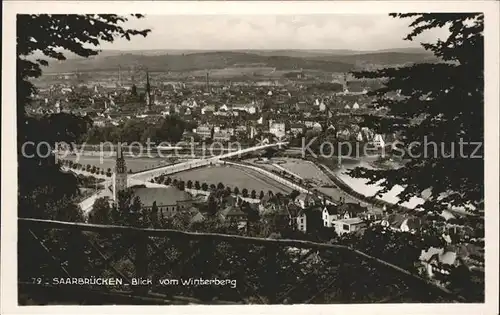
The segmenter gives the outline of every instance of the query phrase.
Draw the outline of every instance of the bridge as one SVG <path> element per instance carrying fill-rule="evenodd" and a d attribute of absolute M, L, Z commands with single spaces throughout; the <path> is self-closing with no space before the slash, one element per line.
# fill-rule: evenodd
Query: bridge
<path fill-rule="evenodd" d="M 280 147 L 289 143 L 287 142 L 277 142 L 279 143 L 266 144 L 248 148 L 211 157 L 202 159 L 197 159 L 157 168 L 132 174 L 128 176 L 128 186 L 141 185 L 146 185 L 146 187 L 164 187 L 164 185 L 149 182 L 150 179 L 163 174 L 166 175 L 201 167 L 216 163 L 223 159 L 229 158 L 260 150 L 276 147 Z M 91 209 L 96 199 L 104 197 L 113 197 L 110 189 L 106 188 L 100 191 L 79 203 L 80 206 L 84 213 L 88 213 Z M 87 172 L 79 170 L 65 169 L 76 173 L 106 179 L 101 184 L 107 187 L 112 184 L 111 179 L 103 175 L 97 175 Z"/>
<path fill-rule="evenodd" d="M 289 143 L 287 142 L 279 142 L 277 143 L 261 145 L 219 155 L 212 157 L 201 159 L 196 159 L 162 167 L 133 174 L 129 177 L 143 181 L 148 181 L 153 178 L 160 175 L 166 175 L 175 173 L 191 169 L 205 166 L 219 162 L 220 160 L 242 155 L 248 153 L 260 150 L 276 147 L 280 147 Z"/>

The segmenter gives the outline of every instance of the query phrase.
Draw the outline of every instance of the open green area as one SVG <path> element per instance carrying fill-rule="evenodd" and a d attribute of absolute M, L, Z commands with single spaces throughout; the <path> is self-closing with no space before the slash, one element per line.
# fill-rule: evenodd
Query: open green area
<path fill-rule="evenodd" d="M 211 166 L 178 173 L 171 175 L 172 178 L 177 178 L 186 181 L 190 180 L 204 182 L 217 185 L 219 182 L 232 187 L 238 187 L 240 190 L 246 188 L 249 190 L 264 191 L 266 192 L 270 190 L 274 192 L 290 193 L 292 189 L 256 171 L 232 166 Z"/>

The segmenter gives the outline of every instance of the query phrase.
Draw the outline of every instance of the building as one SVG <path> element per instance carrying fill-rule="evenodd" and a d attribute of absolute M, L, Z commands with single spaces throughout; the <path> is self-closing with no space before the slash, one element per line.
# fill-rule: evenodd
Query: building
<path fill-rule="evenodd" d="M 192 195 L 185 191 L 182 191 L 176 187 L 172 186 L 166 186 L 168 187 L 150 188 L 141 187 L 139 188 L 133 188 L 133 194 L 140 198 L 142 204 L 144 209 L 151 210 L 155 202 L 159 212 L 159 216 L 164 218 L 173 216 L 179 211 L 190 209 L 194 201 Z"/>
<path fill-rule="evenodd" d="M 324 111 L 326 110 L 326 106 L 323 101 L 319 104 L 319 111 Z"/>
<path fill-rule="evenodd" d="M 306 120 L 304 123 L 307 129 L 308 128 L 312 128 L 315 122 L 311 120 Z"/>
<path fill-rule="evenodd" d="M 208 105 L 201 108 L 201 114 L 204 115 L 211 113 L 214 113 L 216 110 L 214 105 Z"/>
<path fill-rule="evenodd" d="M 296 225 L 298 230 L 304 233 L 313 231 L 317 231 L 322 225 L 322 209 L 317 206 L 311 206 L 301 210 L 297 213 L 296 220 Z"/>
<path fill-rule="evenodd" d="M 346 219 L 354 218 L 358 218 L 367 212 L 368 212 L 368 208 L 366 207 L 361 206 L 361 204 L 357 203 L 343 203 L 342 205 L 338 206 L 338 212 L 340 216 L 338 217 Z"/>
<path fill-rule="evenodd" d="M 380 224 L 385 227 L 387 227 L 394 231 L 415 233 L 423 224 L 423 220 L 421 218 L 414 216 L 409 216 L 397 213 L 390 215 L 386 218 L 382 220 Z"/>
<path fill-rule="evenodd" d="M 270 122 L 269 132 L 279 138 L 285 136 L 285 123 L 282 123 Z"/>
<path fill-rule="evenodd" d="M 257 111 L 257 109 L 253 102 L 249 104 L 245 104 L 235 105 L 231 108 L 235 111 L 244 111 L 248 113 L 249 114 L 255 114 Z"/>
<path fill-rule="evenodd" d="M 373 145 L 377 148 L 381 148 L 385 147 L 385 142 L 382 135 L 380 134 L 375 134 L 373 138 Z"/>
<path fill-rule="evenodd" d="M 228 130 L 224 130 L 220 129 L 222 130 L 214 131 L 213 138 L 214 141 L 226 142 L 230 140 L 231 136 L 231 134 Z"/>
<path fill-rule="evenodd" d="M 326 227 L 332 227 L 334 226 L 334 222 L 339 219 L 339 213 L 336 205 L 329 205 L 324 208 L 322 213 L 323 225 Z"/>
<path fill-rule="evenodd" d="M 97 118 L 93 119 L 93 124 L 94 126 L 103 127 L 106 125 L 106 120 L 102 118 Z"/>
<path fill-rule="evenodd" d="M 364 135 L 360 132 L 359 131 L 356 137 L 356 140 L 360 142 L 364 140 L 363 136 Z"/>
<path fill-rule="evenodd" d="M 426 250 L 422 250 L 419 259 L 419 272 L 424 275 L 431 279 L 436 277 L 436 275 L 449 276 L 453 267 L 459 266 L 461 262 L 458 258 L 456 252 L 450 251 L 446 251 L 442 248 L 431 247 Z"/>
<path fill-rule="evenodd" d="M 203 139 L 211 139 L 212 137 L 212 127 L 207 125 L 203 125 L 199 126 L 193 131 Z"/>
<path fill-rule="evenodd" d="M 290 133 L 294 135 L 295 136 L 299 135 L 304 133 L 305 127 L 304 125 L 300 124 L 292 124 L 290 128 Z"/>
<path fill-rule="evenodd" d="M 362 219 L 358 218 L 350 218 L 348 219 L 342 219 L 333 221 L 333 227 L 335 228 L 335 232 L 339 235 L 341 235 L 347 233 L 353 233 L 358 231 L 366 227 L 366 224 Z"/>
<path fill-rule="evenodd" d="M 316 122 L 315 122 L 312 127 L 312 130 L 316 132 L 321 132 L 323 128 L 322 127 L 320 123 Z"/>
<path fill-rule="evenodd" d="M 57 101 L 55 104 L 55 113 L 59 113 L 61 112 L 61 108 L 60 101 Z"/>
<path fill-rule="evenodd" d="M 247 214 L 241 210 L 239 206 L 234 205 L 226 207 L 224 210 L 221 211 L 219 215 L 223 221 L 231 223 L 236 223 L 239 229 L 243 229 L 246 228 L 247 224 Z"/>
<path fill-rule="evenodd" d="M 118 199 L 119 192 L 127 189 L 128 185 L 127 172 L 126 164 L 122 152 L 121 147 L 122 146 L 118 145 L 117 152 L 115 167 L 115 171 L 113 175 L 112 181 L 113 199 L 116 202 Z"/>
<path fill-rule="evenodd" d="M 306 214 L 304 210 L 300 210 L 296 218 L 297 224 L 297 229 L 300 231 L 305 233 L 307 230 L 307 218 Z"/>
<path fill-rule="evenodd" d="M 145 98 L 146 106 L 146 110 L 149 111 L 151 110 L 152 101 L 151 96 L 151 89 L 149 79 L 149 74 L 150 73 L 146 72 L 146 93 Z"/>

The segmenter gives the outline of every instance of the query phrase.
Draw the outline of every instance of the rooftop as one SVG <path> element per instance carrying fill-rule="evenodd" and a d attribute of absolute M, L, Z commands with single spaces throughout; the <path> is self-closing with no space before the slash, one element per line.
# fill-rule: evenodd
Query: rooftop
<path fill-rule="evenodd" d="M 353 225 L 363 223 L 363 220 L 359 218 L 348 218 L 350 219 L 345 219 L 337 220 L 337 221 L 342 223 L 345 224 Z"/>
<path fill-rule="evenodd" d="M 147 206 L 151 206 L 156 201 L 157 206 L 174 205 L 178 202 L 192 200 L 192 196 L 188 193 L 177 188 L 172 186 L 169 186 L 164 188 L 160 187 L 156 188 L 134 188 L 134 195 L 139 197 L 143 205 Z"/>

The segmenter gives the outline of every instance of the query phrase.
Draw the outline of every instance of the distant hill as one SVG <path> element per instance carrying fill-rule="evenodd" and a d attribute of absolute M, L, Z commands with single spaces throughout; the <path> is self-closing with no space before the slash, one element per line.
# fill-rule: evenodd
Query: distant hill
<path fill-rule="evenodd" d="M 185 71 L 209 69 L 218 69 L 235 66 L 256 65 L 280 69 L 305 69 L 322 70 L 332 72 L 345 72 L 354 69 L 352 64 L 339 62 L 332 60 L 315 60 L 307 58 L 300 58 L 284 56 L 265 56 L 241 52 L 232 52 L 225 51 L 221 52 L 210 52 L 174 55 L 142 55 L 129 53 L 125 54 L 106 56 L 106 55 L 87 58 L 69 59 L 65 61 L 57 62 L 51 62 L 48 68 L 43 70 L 47 73 L 81 71 L 79 72 L 94 71 L 116 70 L 120 67 L 123 69 L 142 66 L 147 68 L 151 71 Z"/>
<path fill-rule="evenodd" d="M 389 65 L 411 63 L 436 62 L 440 60 L 432 54 L 426 52 L 422 53 L 394 52 L 373 52 L 375 53 L 370 53 L 346 55 L 322 56 L 314 57 L 310 58 L 313 60 L 332 61 L 353 64 L 368 64 Z"/>
<path fill-rule="evenodd" d="M 72 55 L 65 61 L 52 61 L 43 72 L 49 73 L 72 72 L 77 70 L 81 72 L 115 70 L 120 67 L 124 69 L 141 66 L 147 68 L 151 71 L 185 71 L 211 69 L 219 69 L 228 67 L 257 65 L 276 68 L 280 70 L 306 69 L 333 72 L 345 72 L 353 70 L 356 65 L 363 64 L 377 64 L 384 65 L 436 61 L 432 54 L 422 50 L 418 51 L 411 49 L 411 50 L 364 52 L 349 50 L 259 50 L 213 51 L 165 50 L 151 50 L 127 52 L 117 51 L 103 51 L 100 55 L 89 58 L 83 58 Z"/>

